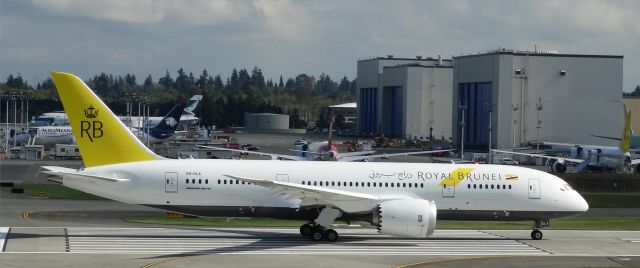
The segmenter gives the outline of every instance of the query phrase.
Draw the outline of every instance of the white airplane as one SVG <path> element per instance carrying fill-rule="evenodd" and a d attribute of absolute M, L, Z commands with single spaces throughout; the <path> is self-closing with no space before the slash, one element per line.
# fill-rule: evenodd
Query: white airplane
<path fill-rule="evenodd" d="M 65 126 L 70 125 L 65 111 L 51 111 L 43 114 L 33 119 L 30 124 L 35 127 L 46 126 Z M 197 123 L 199 119 L 194 112 L 200 103 L 203 97 L 202 95 L 193 95 L 187 102 L 187 104 L 179 120 L 179 126 L 189 125 L 193 125 Z M 133 127 L 143 127 L 144 123 L 145 117 L 135 116 L 130 117 L 126 116 L 118 116 L 122 121 L 126 122 Z M 162 121 L 164 117 L 148 117 L 149 126 L 157 126 Z"/>
<path fill-rule="evenodd" d="M 373 154 L 376 152 L 371 150 L 353 152 L 339 153 L 337 149 L 332 143 L 332 132 L 333 120 L 331 120 L 329 127 L 329 134 L 328 141 L 319 142 L 315 142 L 308 144 L 301 139 L 296 143 L 296 149 L 290 151 L 299 152 L 299 155 L 276 154 L 253 151 L 228 148 L 198 145 L 198 147 L 209 149 L 224 150 L 257 155 L 268 156 L 275 160 L 313 161 L 339 161 L 343 162 L 364 161 L 370 161 L 379 158 L 384 158 L 397 156 L 401 156 L 425 154 L 429 154 L 453 151 L 451 150 L 443 150 L 421 151 L 399 153 L 381 154 Z"/>
<path fill-rule="evenodd" d="M 20 133 L 16 135 L 16 142 L 20 144 L 25 144 L 33 138 L 35 138 L 34 143 L 43 145 L 52 144 L 77 144 L 71 126 L 66 126 L 55 126 L 31 127 L 27 133 Z M 160 143 L 169 138 L 174 134 L 179 123 L 184 105 L 184 104 L 177 104 L 162 118 L 163 120 L 155 126 L 148 129 L 142 128 L 137 128 L 133 130 L 133 133 L 144 142 L 146 142 L 148 138 L 150 144 L 155 144 Z M 86 109 L 90 113 L 95 113 L 89 111 L 95 110 L 97 109 Z M 95 133 L 99 134 L 100 130 Z M 99 115 L 99 111 L 95 112 Z M 83 135 L 87 133 L 82 132 Z"/>
<path fill-rule="evenodd" d="M 569 153 L 570 157 L 560 157 L 526 153 L 501 150 L 491 150 L 495 152 L 528 156 L 549 159 L 548 164 L 553 172 L 563 173 L 567 171 L 571 173 L 581 173 L 589 170 L 600 171 L 607 171 L 611 170 L 620 173 L 640 173 L 640 159 L 632 159 L 630 151 L 631 125 L 630 126 L 631 112 L 628 112 L 619 147 L 591 145 L 577 145 L 561 143 L 544 143 L 545 145 L 564 146 Z M 568 170 L 566 163 L 571 163 L 576 166 Z"/>
<path fill-rule="evenodd" d="M 199 120 L 199 118 L 195 116 L 195 110 L 198 106 L 203 98 L 203 95 L 194 95 L 188 100 L 183 112 L 180 118 L 178 127 L 189 125 L 195 125 Z M 119 116 L 120 119 L 125 122 L 129 122 L 130 120 L 130 125 L 136 127 L 141 127 L 145 126 L 145 118 L 150 126 L 156 126 L 160 124 L 164 117 L 144 117 L 134 116 L 130 117 L 126 116 Z"/>
<path fill-rule="evenodd" d="M 30 123 L 33 126 L 65 126 L 69 124 L 69 122 L 66 115 L 64 111 L 54 111 L 52 112 L 48 112 L 41 115 L 33 119 Z"/>
<path fill-rule="evenodd" d="M 258 155 L 267 156 L 274 160 L 314 161 L 337 161 L 341 162 L 370 161 L 374 159 L 398 156 L 416 155 L 423 154 L 429 154 L 453 151 L 451 150 L 443 150 L 421 151 L 381 154 L 374 154 L 376 151 L 364 151 L 340 153 L 337 150 L 335 146 L 330 146 L 327 140 L 323 142 L 315 142 L 301 148 L 301 150 L 290 150 L 296 152 L 300 152 L 300 155 L 275 154 L 262 152 L 211 146 L 198 145 L 199 148 L 222 150 Z"/>
<path fill-rule="evenodd" d="M 545 172 L 513 166 L 410 163 L 347 162 L 231 160 L 215 159 L 164 159 L 146 148 L 91 90 L 76 75 L 53 71 L 52 77 L 74 130 L 84 165 L 80 170 L 51 166 L 43 167 L 45 173 L 61 177 L 61 181 L 65 186 L 119 201 L 200 216 L 296 218 L 311 220 L 300 227 L 300 234 L 316 241 L 322 240 L 336 241 L 339 234 L 331 228 L 331 223 L 338 218 L 348 221 L 366 221 L 378 227 L 381 233 L 395 236 L 425 238 L 434 232 L 437 216 L 441 219 L 476 220 L 531 220 L 535 222 L 532 239 L 542 239 L 542 232 L 538 229 L 549 225 L 549 220 L 581 214 L 588 210 L 588 203 L 563 180 Z M 100 114 L 85 113 L 89 106 L 100 110 Z M 95 135 L 96 126 L 101 126 L 99 137 Z"/>

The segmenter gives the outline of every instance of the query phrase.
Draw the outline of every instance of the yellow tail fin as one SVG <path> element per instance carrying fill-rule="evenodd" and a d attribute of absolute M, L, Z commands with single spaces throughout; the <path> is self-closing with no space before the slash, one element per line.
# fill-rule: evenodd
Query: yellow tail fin
<path fill-rule="evenodd" d="M 51 76 L 54 82 L 81 153 L 85 167 L 89 167 L 121 163 L 162 159 L 144 146 L 83 81 L 73 74 L 58 72 L 50 72 Z"/>
<path fill-rule="evenodd" d="M 628 111 L 626 115 L 625 121 L 625 125 L 623 130 L 622 137 L 620 145 L 620 149 L 624 152 L 629 152 L 630 147 L 631 131 L 631 111 Z"/>

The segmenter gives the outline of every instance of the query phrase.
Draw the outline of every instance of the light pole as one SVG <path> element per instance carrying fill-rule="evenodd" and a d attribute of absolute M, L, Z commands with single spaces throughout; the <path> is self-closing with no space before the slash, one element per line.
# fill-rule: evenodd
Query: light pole
<path fill-rule="evenodd" d="M 462 105 L 460 101 L 458 107 L 461 111 L 461 119 L 460 123 L 461 129 L 461 152 L 461 159 L 464 159 L 464 137 L 465 117 L 465 111 L 467 108 L 467 104 Z"/>
<path fill-rule="evenodd" d="M 489 140 L 488 146 L 489 154 L 489 162 L 487 163 L 491 164 L 493 163 L 492 154 L 492 117 L 493 109 L 493 104 L 487 103 L 488 107 L 489 115 L 489 124 L 488 122 Z"/>
<path fill-rule="evenodd" d="M 13 118 L 14 116 L 13 125 L 14 134 L 13 137 L 13 147 L 15 147 L 17 143 L 16 144 L 17 125 L 17 104 L 18 94 L 17 92 L 13 92 L 11 97 L 13 104 L 14 109 Z"/>
<path fill-rule="evenodd" d="M 536 139 L 536 150 L 538 153 L 540 145 L 539 134 L 542 122 L 540 118 L 540 113 L 543 109 L 543 105 L 540 97 L 537 103 L 536 102 L 537 116 L 538 120 L 536 130 L 537 128 Z"/>
<path fill-rule="evenodd" d="M 513 117 L 512 136 L 512 141 L 513 145 L 512 148 L 515 149 L 516 147 L 516 137 L 515 133 L 517 121 L 517 117 L 516 115 L 519 108 L 518 104 L 514 105 L 512 103 Z"/>

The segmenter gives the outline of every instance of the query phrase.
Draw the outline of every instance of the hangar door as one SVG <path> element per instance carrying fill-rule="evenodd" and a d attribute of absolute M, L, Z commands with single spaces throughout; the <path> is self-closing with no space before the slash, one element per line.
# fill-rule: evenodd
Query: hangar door
<path fill-rule="evenodd" d="M 479 83 L 459 83 L 459 103 L 466 106 L 464 127 L 464 139 L 465 147 L 476 148 L 480 148 L 484 149 L 488 146 L 489 136 L 489 132 L 488 128 L 489 122 L 489 108 L 492 103 L 492 82 L 483 82 Z M 459 109 L 457 122 L 461 122 L 462 118 L 462 113 Z"/>

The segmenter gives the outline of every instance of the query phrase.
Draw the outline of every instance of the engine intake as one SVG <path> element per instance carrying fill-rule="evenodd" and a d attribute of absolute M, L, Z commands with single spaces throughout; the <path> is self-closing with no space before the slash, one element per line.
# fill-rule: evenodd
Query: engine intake
<path fill-rule="evenodd" d="M 374 211 L 372 224 L 377 225 L 380 233 L 404 237 L 424 238 L 432 235 L 435 229 L 437 213 L 437 209 L 435 203 L 431 201 L 419 199 L 401 199 L 397 200 L 393 200 L 380 203 Z"/>

